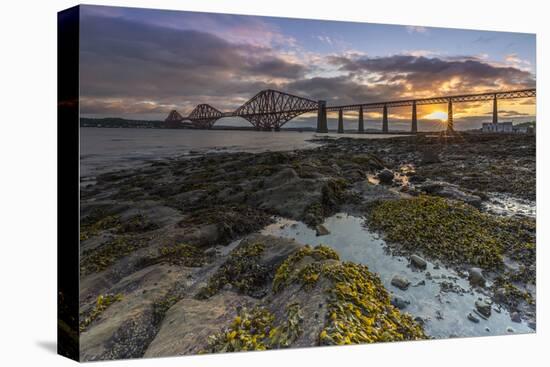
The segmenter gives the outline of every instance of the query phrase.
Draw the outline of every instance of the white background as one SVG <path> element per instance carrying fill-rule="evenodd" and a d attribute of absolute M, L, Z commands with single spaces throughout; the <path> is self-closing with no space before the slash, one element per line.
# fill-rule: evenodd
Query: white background
<path fill-rule="evenodd" d="M 55 354 L 56 334 L 56 22 L 56 12 L 77 4 L 72 1 L 53 0 L 39 1 L 8 0 L 2 3 L 0 41 L 0 196 L 0 366 L 66 366 L 74 363 Z M 397 0 L 375 1 L 236 0 L 124 1 L 94 1 L 98 4 L 324 19 L 495 30 L 537 33 L 537 164 L 538 180 L 537 201 L 538 295 L 537 334 L 448 340 L 263 352 L 97 363 L 93 366 L 195 366 L 278 366 L 401 365 L 445 366 L 512 365 L 518 366 L 548 364 L 550 345 L 548 317 L 548 281 L 550 262 L 547 248 L 548 232 L 548 183 L 550 179 L 547 166 L 550 144 L 548 113 L 545 103 L 550 102 L 548 93 L 550 21 L 544 1 L 487 1 L 475 0 L 443 1 Z"/>

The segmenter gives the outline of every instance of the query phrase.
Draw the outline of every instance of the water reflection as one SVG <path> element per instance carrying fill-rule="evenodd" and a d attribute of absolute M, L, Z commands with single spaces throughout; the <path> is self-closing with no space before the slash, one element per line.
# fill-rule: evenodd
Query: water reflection
<path fill-rule="evenodd" d="M 314 245 L 325 244 L 336 250 L 343 261 L 351 261 L 367 265 L 369 269 L 379 275 L 384 285 L 392 294 L 397 295 L 409 303 L 404 310 L 415 317 L 423 318 L 425 331 L 431 336 L 438 338 L 493 335 L 535 332 L 524 323 L 513 323 L 507 311 L 494 305 L 491 316 L 486 320 L 477 315 L 479 322 L 475 323 L 467 319 L 468 313 L 473 313 L 475 301 L 490 296 L 471 287 L 467 279 L 462 277 L 454 271 L 439 264 L 428 262 L 426 270 L 420 271 L 410 267 L 407 257 L 390 255 L 383 240 L 364 227 L 364 219 L 340 213 L 326 219 L 323 225 L 330 231 L 329 235 L 317 237 L 315 232 L 303 223 L 281 218 L 275 223 L 265 227 L 261 233 L 287 238 L 292 238 L 302 243 Z M 412 285 L 406 290 L 402 290 L 390 284 L 394 275 L 399 275 L 408 279 Z"/>

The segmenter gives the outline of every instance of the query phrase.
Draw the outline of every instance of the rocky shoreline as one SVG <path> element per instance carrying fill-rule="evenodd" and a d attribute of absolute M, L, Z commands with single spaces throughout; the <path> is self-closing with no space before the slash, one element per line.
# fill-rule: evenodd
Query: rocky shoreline
<path fill-rule="evenodd" d="M 519 215 L 497 216 L 482 209 L 492 192 L 529 201 L 535 201 L 535 137 L 463 134 L 450 136 L 424 134 L 386 139 L 319 139 L 320 148 L 284 152 L 211 154 L 191 159 L 172 159 L 154 162 L 145 167 L 101 174 L 81 191 L 81 290 L 80 295 L 82 360 L 95 360 L 324 345 L 422 339 L 428 338 L 420 322 L 401 310 L 403 304 L 390 295 L 376 274 L 363 265 L 339 260 L 339 254 L 327 246 L 309 247 L 296 241 L 257 233 L 279 216 L 303 222 L 323 237 L 328 231 L 323 225 L 324 219 L 340 211 L 366 217 L 365 225 L 379 232 L 387 242 L 389 250 L 409 258 L 412 265 L 423 271 L 426 260 L 437 261 L 456 270 L 488 296 L 472 306 L 472 313 L 464 316 L 464 322 L 476 322 L 502 307 L 510 311 L 514 322 L 527 322 L 535 330 L 535 219 Z M 395 279 L 395 287 L 407 289 L 407 279 Z"/>

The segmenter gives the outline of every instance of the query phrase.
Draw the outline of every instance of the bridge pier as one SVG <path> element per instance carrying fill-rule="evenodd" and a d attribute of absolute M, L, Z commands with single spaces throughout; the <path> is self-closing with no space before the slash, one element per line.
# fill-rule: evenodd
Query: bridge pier
<path fill-rule="evenodd" d="M 328 133 L 327 119 L 326 108 L 326 101 L 322 100 L 318 100 L 318 106 L 317 127 L 317 132 L 320 133 Z"/>
<path fill-rule="evenodd" d="M 384 104 L 383 109 L 383 115 L 382 128 L 382 132 L 386 133 L 389 131 L 388 126 L 388 108 L 386 104 Z"/>
<path fill-rule="evenodd" d="M 450 99 L 449 98 L 448 104 L 448 113 L 447 128 L 447 132 L 454 132 L 453 112 L 453 110 L 452 100 Z"/>
<path fill-rule="evenodd" d="M 339 109 L 338 116 L 338 133 L 344 133 L 343 120 L 343 110 L 341 109 Z"/>
<path fill-rule="evenodd" d="M 416 101 L 413 101 L 412 108 L 412 117 L 411 132 L 413 133 L 417 133 L 417 110 Z"/>
<path fill-rule="evenodd" d="M 364 133 L 364 121 L 363 110 L 363 106 L 360 106 L 359 110 L 358 125 L 358 133 Z"/>
<path fill-rule="evenodd" d="M 493 124 L 497 124 L 498 122 L 498 108 L 497 99 L 497 95 L 495 94 L 493 98 L 493 109 L 492 122 Z"/>

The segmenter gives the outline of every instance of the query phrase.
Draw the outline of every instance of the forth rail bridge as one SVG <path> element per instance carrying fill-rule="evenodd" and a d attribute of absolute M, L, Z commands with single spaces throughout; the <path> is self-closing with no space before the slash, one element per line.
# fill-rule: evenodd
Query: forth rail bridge
<path fill-rule="evenodd" d="M 492 123 L 498 123 L 498 100 L 536 97 L 536 89 L 529 89 L 458 95 L 368 103 L 363 103 L 334 106 L 327 106 L 326 101 L 320 100 L 318 101 L 270 89 L 261 91 L 233 112 L 222 112 L 207 104 L 199 104 L 188 116 L 184 117 L 175 110 L 171 111 L 165 121 L 168 126 L 180 125 L 202 129 L 211 129 L 216 121 L 225 117 L 240 117 L 246 119 L 258 130 L 273 130 L 278 131 L 285 123 L 302 114 L 307 113 L 317 112 L 317 133 L 328 133 L 327 118 L 327 112 L 338 112 L 338 133 L 344 133 L 344 111 L 358 111 L 358 133 L 364 133 L 364 110 L 382 110 L 382 133 L 389 133 L 388 108 L 411 106 L 411 132 L 415 134 L 418 130 L 417 105 L 447 104 L 448 111 L 447 118 L 447 131 L 454 131 L 453 116 L 453 104 L 463 102 L 493 101 Z"/>

